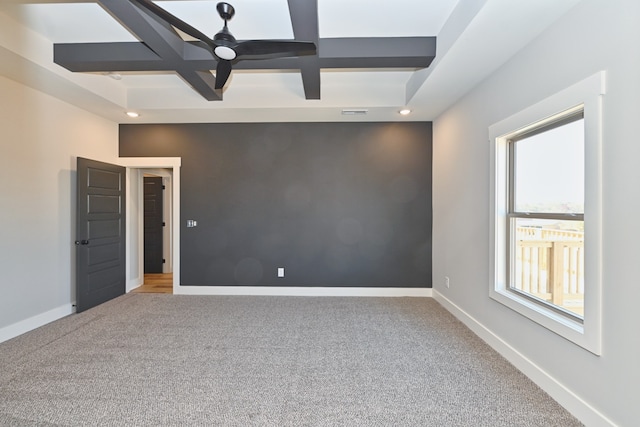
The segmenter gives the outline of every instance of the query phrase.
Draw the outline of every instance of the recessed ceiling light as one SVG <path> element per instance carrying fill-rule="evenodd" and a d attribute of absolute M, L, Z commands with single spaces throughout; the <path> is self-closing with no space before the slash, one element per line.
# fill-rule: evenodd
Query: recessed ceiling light
<path fill-rule="evenodd" d="M 125 113 L 128 114 L 126 115 L 132 118 L 138 118 L 140 116 L 139 113 L 133 111 L 129 111 Z"/>
<path fill-rule="evenodd" d="M 411 111 L 410 109 L 403 109 L 399 111 L 399 114 L 404 115 L 408 115 L 412 112 Z"/>
<path fill-rule="evenodd" d="M 107 76 L 115 80 L 119 80 L 118 81 L 122 79 L 122 75 L 118 73 L 109 72 L 108 74 L 107 72 Z"/>

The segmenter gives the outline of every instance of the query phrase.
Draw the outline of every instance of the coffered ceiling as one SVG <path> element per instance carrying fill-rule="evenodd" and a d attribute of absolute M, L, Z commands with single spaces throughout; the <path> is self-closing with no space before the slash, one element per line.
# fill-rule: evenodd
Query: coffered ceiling
<path fill-rule="evenodd" d="M 217 100 L 209 100 L 183 75 L 175 71 L 173 62 L 167 67 L 132 66 L 136 47 L 148 48 L 144 35 L 125 25 L 108 4 L 119 4 L 111 0 L 89 2 L 73 0 L 4 0 L 0 5 L 0 73 L 42 91 L 118 122 L 134 121 L 123 114 L 132 109 L 140 113 L 139 122 L 346 121 L 431 120 L 506 61 L 579 0 L 316 0 L 257 0 L 228 0 L 237 11 L 228 27 L 238 40 L 262 39 L 305 40 L 317 42 L 318 50 L 314 57 L 243 61 L 234 65 L 230 79 Z M 216 10 L 216 1 L 204 0 L 156 1 L 155 3 L 210 37 L 223 27 Z M 196 47 L 199 43 L 178 31 L 184 43 Z M 413 111 L 409 116 L 399 116 L 398 111 L 406 106 Z M 311 22 L 295 16 L 296 7 L 301 10 Z M 214 57 L 202 67 L 212 69 L 215 75 Z M 130 61 L 121 67 L 113 62 L 120 58 Z M 73 61 L 85 62 L 74 71 Z"/>

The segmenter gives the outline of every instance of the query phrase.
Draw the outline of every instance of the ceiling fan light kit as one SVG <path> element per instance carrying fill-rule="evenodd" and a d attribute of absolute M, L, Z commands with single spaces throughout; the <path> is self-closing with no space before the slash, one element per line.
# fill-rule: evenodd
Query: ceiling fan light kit
<path fill-rule="evenodd" d="M 232 49 L 228 47 L 224 46 L 219 46 L 214 49 L 214 53 L 217 57 L 221 59 L 230 61 L 235 59 L 237 57 L 236 52 Z"/>

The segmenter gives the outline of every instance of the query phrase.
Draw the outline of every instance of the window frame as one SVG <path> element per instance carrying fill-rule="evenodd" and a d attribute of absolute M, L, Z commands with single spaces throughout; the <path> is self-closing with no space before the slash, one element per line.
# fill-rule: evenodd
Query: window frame
<path fill-rule="evenodd" d="M 490 160 L 491 164 L 490 191 L 490 297 L 544 327 L 597 355 L 601 355 L 601 342 L 602 254 L 602 107 L 605 90 L 606 73 L 601 71 L 489 127 Z M 509 286 L 509 262 L 510 258 L 509 227 L 509 161 L 509 139 L 561 120 L 569 114 L 582 110 L 584 115 L 585 137 L 585 203 L 584 214 L 585 248 L 584 256 L 585 274 L 584 319 L 566 315 L 561 311 L 512 290 Z"/>
<path fill-rule="evenodd" d="M 514 273 L 515 268 L 515 252 L 516 248 L 514 244 L 515 223 L 517 219 L 535 219 L 569 221 L 584 221 L 584 213 L 536 212 L 524 212 L 516 209 L 516 198 L 517 190 L 515 185 L 517 172 L 516 167 L 517 143 L 526 139 L 580 120 L 584 120 L 584 105 L 580 105 L 557 114 L 536 124 L 532 128 L 525 131 L 512 133 L 506 140 L 507 154 L 507 195 L 506 232 L 508 260 L 506 264 L 507 272 L 506 271 L 507 289 L 546 307 L 581 323 L 584 317 L 554 304 L 538 299 L 533 295 L 512 286 L 515 281 Z"/>

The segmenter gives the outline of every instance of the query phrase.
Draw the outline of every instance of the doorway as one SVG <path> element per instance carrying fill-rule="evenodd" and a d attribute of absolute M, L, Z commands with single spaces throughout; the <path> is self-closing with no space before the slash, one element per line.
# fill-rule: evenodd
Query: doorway
<path fill-rule="evenodd" d="M 120 164 L 127 167 L 127 187 L 128 191 L 127 218 L 127 292 L 143 290 L 145 276 L 144 211 L 144 176 L 161 177 L 164 186 L 163 203 L 163 220 L 166 224 L 163 228 L 163 246 L 162 250 L 164 262 L 161 273 L 153 273 L 161 276 L 152 277 L 150 281 L 155 288 L 154 292 L 176 293 L 179 288 L 179 250 L 180 186 L 180 174 L 181 158 L 120 158 Z"/>
<path fill-rule="evenodd" d="M 173 281 L 172 265 L 170 261 L 172 244 L 171 231 L 173 226 L 172 215 L 172 169 L 140 169 L 142 182 L 143 252 L 143 284 L 134 291 L 148 293 L 172 293 Z"/>

